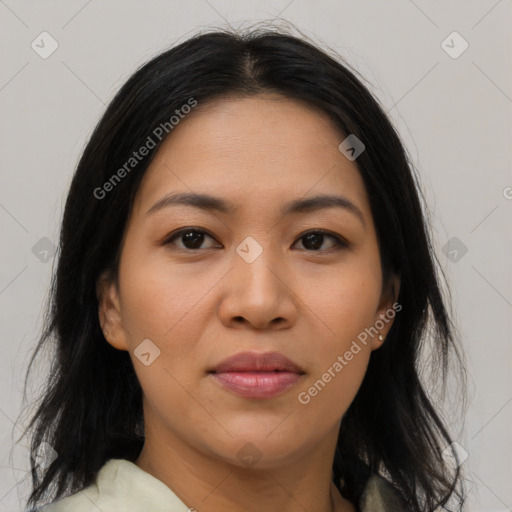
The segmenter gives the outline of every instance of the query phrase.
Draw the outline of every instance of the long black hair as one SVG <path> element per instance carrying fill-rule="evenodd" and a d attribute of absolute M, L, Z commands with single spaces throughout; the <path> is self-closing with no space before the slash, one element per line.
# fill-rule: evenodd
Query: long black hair
<path fill-rule="evenodd" d="M 452 354 L 465 372 L 443 284 L 445 280 L 433 248 L 418 177 L 395 129 L 359 74 L 341 59 L 302 37 L 268 27 L 236 32 L 222 29 L 200 33 L 151 59 L 133 74 L 114 97 L 93 132 L 76 169 L 66 201 L 58 251 L 58 265 L 53 276 L 44 330 L 30 361 L 27 377 L 43 346 L 52 349 L 52 365 L 47 384 L 25 433 L 29 430 L 32 450 L 47 442 L 59 456 L 44 469 L 31 459 L 32 489 L 28 506 L 71 494 L 91 484 L 102 465 L 110 458 L 136 459 L 144 443 L 141 389 L 127 351 L 116 350 L 106 341 L 99 324 L 96 282 L 105 269 L 116 273 L 122 236 L 139 183 L 165 135 L 172 136 L 172 117 L 186 105 L 199 104 L 229 96 L 249 96 L 270 91 L 305 103 L 327 113 L 344 135 L 355 134 L 366 146 L 356 163 L 366 187 L 377 232 L 384 279 L 397 274 L 402 282 L 397 300 L 402 306 L 382 347 L 372 353 L 362 385 L 342 420 L 333 467 L 333 480 L 346 498 L 357 502 L 367 477 L 373 472 L 382 474 L 392 483 L 413 512 L 430 511 L 454 502 L 461 510 L 465 495 L 459 470 L 445 462 L 443 451 L 453 442 L 423 382 L 421 356 L 428 345 L 436 357 L 439 377 L 444 383 Z M 151 135 L 153 146 L 145 157 L 126 165 Z"/>

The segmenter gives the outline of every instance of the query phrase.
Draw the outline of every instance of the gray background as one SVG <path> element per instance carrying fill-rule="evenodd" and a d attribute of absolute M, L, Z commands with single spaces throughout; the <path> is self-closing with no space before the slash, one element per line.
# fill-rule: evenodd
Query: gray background
<path fill-rule="evenodd" d="M 90 133 L 114 93 L 139 65 L 169 45 L 182 41 L 201 28 L 241 26 L 278 17 L 288 20 L 320 44 L 331 46 L 367 77 L 401 134 L 420 173 L 435 232 L 435 246 L 453 291 L 453 305 L 469 368 L 469 406 L 465 424 L 450 419 L 457 403 L 443 406 L 458 442 L 470 455 L 464 463 L 470 494 L 467 511 L 512 511 L 512 470 L 511 217 L 512 199 L 511 152 L 511 0 L 450 1 L 440 2 L 414 0 L 379 1 L 291 0 L 251 2 L 247 0 L 135 1 L 74 0 L 65 2 L 0 1 L 2 65 L 0 76 L 1 138 L 0 237 L 1 241 L 0 290 L 2 392 L 0 396 L 0 511 L 18 510 L 27 492 L 29 450 L 26 439 L 15 445 L 31 406 L 22 403 L 22 385 L 28 358 L 38 336 L 52 268 L 52 248 L 56 241 L 65 197 L 76 162 Z M 56 51 L 45 60 L 31 48 L 31 42 L 51 49 L 45 30 L 59 43 Z M 455 30 L 470 46 L 455 59 L 444 50 L 459 53 L 462 42 L 452 38 L 441 44 Z M 442 251 L 450 239 L 450 252 Z M 37 378 L 30 390 L 37 391 Z"/>

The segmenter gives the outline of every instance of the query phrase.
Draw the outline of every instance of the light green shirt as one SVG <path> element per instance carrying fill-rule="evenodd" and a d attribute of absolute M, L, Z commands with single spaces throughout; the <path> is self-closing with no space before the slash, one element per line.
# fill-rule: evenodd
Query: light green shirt
<path fill-rule="evenodd" d="M 38 512 L 187 512 L 194 510 L 186 506 L 168 486 L 133 463 L 124 459 L 109 459 L 99 471 L 94 483 L 82 490 L 70 496 L 62 498 L 36 510 Z M 359 504 L 361 512 L 396 512 L 405 511 L 398 502 L 396 494 L 389 484 L 382 477 L 375 475 L 368 480 Z"/>

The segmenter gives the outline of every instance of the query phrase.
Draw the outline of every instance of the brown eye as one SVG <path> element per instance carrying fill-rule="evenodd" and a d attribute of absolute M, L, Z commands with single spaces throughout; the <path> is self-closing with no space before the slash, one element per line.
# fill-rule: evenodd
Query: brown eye
<path fill-rule="evenodd" d="M 335 250 L 340 250 L 348 247 L 348 243 L 339 236 L 324 230 L 313 230 L 302 235 L 297 241 L 302 241 L 303 250 L 315 252 L 327 252 Z M 203 247 L 204 242 L 207 238 L 215 240 L 211 235 L 201 228 L 183 228 L 171 234 L 163 243 L 163 245 L 174 245 L 179 249 L 191 251 L 197 251 L 201 249 L 208 249 L 215 248 L 215 246 Z M 326 238 L 331 240 L 331 246 L 322 248 L 325 244 Z M 177 239 L 180 243 L 176 244 Z"/>
<path fill-rule="evenodd" d="M 206 248 L 201 246 L 204 242 L 206 238 L 215 239 L 204 230 L 197 228 L 183 228 L 173 234 L 164 241 L 164 245 L 175 244 L 179 249 L 190 250 L 196 250 Z M 176 240 L 181 240 L 182 246 L 173 243 Z M 212 247 L 205 247 L 210 249 Z"/>
<path fill-rule="evenodd" d="M 323 251 L 338 250 L 348 247 L 348 245 L 345 240 L 338 236 L 326 231 L 322 230 L 314 230 L 316 231 L 311 231 L 302 235 L 298 240 L 303 240 L 302 245 L 303 243 L 304 249 L 309 251 L 320 252 L 326 238 L 329 238 L 334 241 L 334 245 L 329 248 L 324 248 Z"/>

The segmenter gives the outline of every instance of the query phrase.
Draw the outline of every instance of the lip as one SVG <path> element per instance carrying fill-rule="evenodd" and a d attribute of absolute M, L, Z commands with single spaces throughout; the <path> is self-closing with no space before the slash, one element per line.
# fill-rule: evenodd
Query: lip
<path fill-rule="evenodd" d="M 248 351 L 235 354 L 225 359 L 210 371 L 215 373 L 236 372 L 267 372 L 278 371 L 296 373 L 305 373 L 301 367 L 279 352 L 269 352 L 261 353 Z"/>
<path fill-rule="evenodd" d="M 245 398 L 270 398 L 280 394 L 294 386 L 302 377 L 305 373 L 301 367 L 283 355 L 277 352 L 259 353 L 255 352 L 243 352 L 234 355 L 224 360 L 208 373 L 227 390 Z"/>

